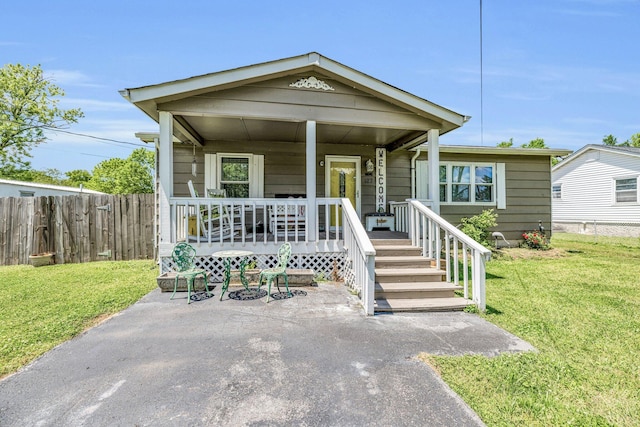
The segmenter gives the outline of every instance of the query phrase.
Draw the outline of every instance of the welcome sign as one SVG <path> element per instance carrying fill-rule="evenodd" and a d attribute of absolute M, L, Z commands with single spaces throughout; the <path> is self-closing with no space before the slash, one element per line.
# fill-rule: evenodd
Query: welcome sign
<path fill-rule="evenodd" d="M 376 148 L 376 211 L 380 213 L 386 211 L 386 148 Z"/>

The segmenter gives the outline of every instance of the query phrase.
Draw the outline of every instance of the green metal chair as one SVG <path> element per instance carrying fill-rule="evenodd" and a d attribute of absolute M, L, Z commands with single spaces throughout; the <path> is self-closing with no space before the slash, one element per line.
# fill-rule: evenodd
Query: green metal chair
<path fill-rule="evenodd" d="M 201 275 L 204 279 L 206 293 L 209 297 L 210 293 L 207 281 L 207 272 L 203 269 L 195 269 L 195 257 L 196 251 L 190 244 L 183 242 L 176 244 L 171 255 L 173 261 L 175 274 L 176 273 L 173 293 L 170 299 L 174 298 L 177 289 L 179 278 L 184 277 L 187 283 L 187 299 L 189 304 L 191 301 L 191 291 L 194 287 L 194 283 L 197 276 Z"/>
<path fill-rule="evenodd" d="M 272 268 L 264 269 L 260 272 L 258 284 L 258 290 L 262 286 L 263 280 L 267 281 L 268 288 L 267 295 L 267 302 L 269 302 L 270 292 L 272 282 L 275 280 L 279 293 L 280 291 L 278 280 L 280 276 L 284 277 L 286 289 L 288 296 L 292 296 L 288 286 L 288 277 L 286 271 L 287 264 L 291 256 L 291 246 L 289 242 L 285 242 L 278 250 L 278 264 Z"/>

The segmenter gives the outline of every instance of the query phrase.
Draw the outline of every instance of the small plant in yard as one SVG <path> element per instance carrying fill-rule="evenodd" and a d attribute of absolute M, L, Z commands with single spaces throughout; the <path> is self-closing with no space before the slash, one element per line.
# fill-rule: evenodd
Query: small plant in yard
<path fill-rule="evenodd" d="M 489 238 L 489 229 L 493 227 L 497 226 L 497 219 L 498 215 L 492 209 L 488 209 L 479 214 L 469 218 L 465 217 L 461 219 L 461 225 L 460 230 L 467 235 L 479 243 L 486 247 L 490 247 Z"/>
<path fill-rule="evenodd" d="M 532 249 L 541 250 L 546 250 L 550 249 L 549 243 L 545 235 L 538 231 L 527 232 L 523 233 L 524 242 L 524 246 Z"/>

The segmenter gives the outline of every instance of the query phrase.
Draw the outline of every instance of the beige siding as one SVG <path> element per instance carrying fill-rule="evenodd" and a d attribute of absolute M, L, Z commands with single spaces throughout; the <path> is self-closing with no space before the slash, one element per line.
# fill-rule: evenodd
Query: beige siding
<path fill-rule="evenodd" d="M 523 232 L 535 229 L 540 219 L 547 230 L 551 230 L 551 190 L 549 157 L 540 156 L 458 155 L 443 153 L 440 161 L 450 161 L 506 163 L 507 209 L 497 210 L 499 226 L 495 228 L 511 240 L 520 240 Z M 204 181 L 204 153 L 222 152 L 263 154 L 265 158 L 265 197 L 273 197 L 277 194 L 305 194 L 305 143 L 259 142 L 208 142 L 204 147 L 196 150 L 196 157 L 198 164 L 198 177 L 191 176 L 192 147 L 176 145 L 174 149 L 174 195 L 179 196 L 188 196 L 187 180 L 192 179 L 198 191 L 203 191 Z M 387 154 L 387 201 L 401 201 L 411 197 L 410 166 L 413 152 L 392 152 Z M 323 160 L 325 155 L 339 155 L 360 156 L 363 163 L 368 158 L 375 158 L 375 147 L 343 144 L 317 144 L 317 161 Z M 441 214 L 454 225 L 460 224 L 460 218 L 472 216 L 481 212 L 487 206 L 441 205 Z M 375 204 L 375 180 L 366 177 L 362 169 L 362 214 L 373 212 Z M 316 197 L 325 197 L 325 168 L 318 165 L 316 171 Z M 427 159 L 424 153 L 420 159 Z"/>
<path fill-rule="evenodd" d="M 495 230 L 502 232 L 508 240 L 521 240 L 522 232 L 537 229 L 539 220 L 541 220 L 546 230 L 551 231 L 551 199 L 550 158 L 543 156 L 512 156 L 482 155 L 474 154 L 474 156 L 443 153 L 440 161 L 456 161 L 505 163 L 506 175 L 506 210 L 495 210 L 498 214 L 498 225 Z M 455 225 L 459 224 L 461 217 L 468 217 L 479 213 L 484 209 L 480 207 L 442 205 L 441 212 L 444 217 Z"/>

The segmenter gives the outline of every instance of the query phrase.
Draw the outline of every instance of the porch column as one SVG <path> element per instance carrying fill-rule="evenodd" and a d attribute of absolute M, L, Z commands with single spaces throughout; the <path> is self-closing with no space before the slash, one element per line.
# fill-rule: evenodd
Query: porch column
<path fill-rule="evenodd" d="M 432 203 L 432 208 L 435 213 L 440 215 L 439 178 L 439 129 L 431 129 L 427 131 L 428 141 L 428 157 L 429 179 L 429 192 L 428 190 L 429 198 Z"/>
<path fill-rule="evenodd" d="M 306 195 L 308 204 L 307 209 L 308 214 L 307 222 L 309 241 L 314 243 L 316 240 L 316 232 L 317 228 L 316 217 L 317 213 L 316 194 L 316 121 L 310 121 L 312 120 L 306 122 Z"/>
<path fill-rule="evenodd" d="M 160 111 L 159 114 L 159 147 L 158 151 L 159 155 L 158 164 L 158 199 L 160 210 L 159 218 L 160 224 L 160 234 L 159 239 L 160 251 L 163 245 L 171 244 L 171 220 L 169 198 L 173 196 L 173 116 L 170 112 Z"/>

